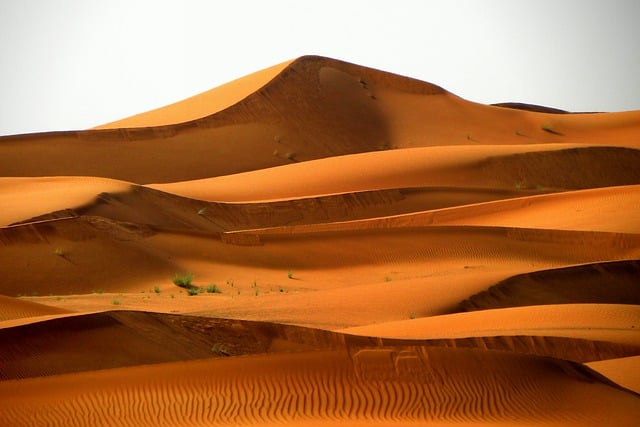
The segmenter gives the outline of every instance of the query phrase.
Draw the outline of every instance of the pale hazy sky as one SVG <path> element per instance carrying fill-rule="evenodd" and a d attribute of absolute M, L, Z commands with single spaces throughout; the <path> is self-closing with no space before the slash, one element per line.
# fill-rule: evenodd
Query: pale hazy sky
<path fill-rule="evenodd" d="M 318 54 L 377 68 L 435 83 L 468 100 L 485 103 L 512 101 L 534 103 L 577 111 L 607 111 L 640 110 L 640 0 L 425 0 L 421 1 L 287 0 L 209 0 L 0 0 L 0 135 L 53 130 L 84 129 L 178 101 L 247 74 L 305 54 Z"/>

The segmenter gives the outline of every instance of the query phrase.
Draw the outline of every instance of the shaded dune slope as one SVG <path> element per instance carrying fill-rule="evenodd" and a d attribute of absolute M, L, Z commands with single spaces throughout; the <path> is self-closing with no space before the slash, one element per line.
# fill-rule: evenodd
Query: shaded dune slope
<path fill-rule="evenodd" d="M 41 295 L 52 294 L 87 293 L 95 291 L 127 291 L 143 278 L 170 278 L 177 270 L 173 261 L 144 244 L 144 237 L 154 233 L 149 227 L 131 223 L 120 223 L 97 217 L 81 217 L 32 223 L 25 225 L 0 228 L 0 255 L 3 259 L 2 272 L 5 277 L 14 277 L 20 280 L 3 281 L 0 285 L 0 293 L 11 295 L 36 293 Z"/>
<path fill-rule="evenodd" d="M 535 305 L 554 304 L 588 303 L 621 304 L 633 304 L 640 305 L 640 263 L 636 260 L 604 262 L 532 272 L 509 278 L 462 302 L 461 307 L 468 311 L 485 309 Z"/>
<path fill-rule="evenodd" d="M 46 205 L 38 204 L 29 209 L 28 205 L 38 191 L 24 191 L 16 202 L 22 207 L 21 212 L 10 215 L 4 215 L 5 225 L 11 225 L 82 216 L 97 216 L 114 220 L 177 229 L 209 231 L 214 232 L 273 227 L 287 225 L 324 223 L 406 213 L 421 210 L 521 196 L 523 191 L 493 189 L 455 188 L 407 188 L 341 193 L 327 196 L 307 197 L 268 202 L 230 203 L 206 201 L 184 197 L 142 186 L 130 185 L 123 191 L 93 191 L 87 203 L 79 203 L 65 198 L 71 185 L 66 179 L 61 179 L 55 189 L 63 200 L 57 204 Z M 46 210 L 57 206 L 67 206 L 59 210 Z"/>
<path fill-rule="evenodd" d="M 350 349 L 360 347 L 396 347 L 426 345 L 434 347 L 473 348 L 553 357 L 576 362 L 584 362 L 640 355 L 640 346 L 572 338 L 523 336 L 494 336 L 452 339 L 408 340 L 366 337 L 282 324 L 132 311 L 112 311 L 100 313 L 64 317 L 0 329 L 0 340 L 4 343 L 0 353 L 0 380 L 16 379 L 139 365 L 207 358 L 242 356 L 272 352 L 283 353 L 327 349 Z"/>
<path fill-rule="evenodd" d="M 640 235 L 618 233 L 490 227 L 454 226 L 411 227 L 392 229 L 349 230 L 321 233 L 304 233 L 284 235 L 265 234 L 189 232 L 115 221 L 97 217 L 79 217 L 0 228 L 0 253 L 7 262 L 2 271 L 10 277 L 20 277 L 20 282 L 2 282 L 0 292 L 8 295 L 36 291 L 41 294 L 56 293 L 84 293 L 97 289 L 119 292 L 135 289 L 147 280 L 165 281 L 183 268 L 180 260 L 196 259 L 226 269 L 251 268 L 285 271 L 293 266 L 299 270 L 317 270 L 364 266 L 392 266 L 398 263 L 418 264 L 422 262 L 440 260 L 474 263 L 482 260 L 490 265 L 526 265 L 532 262 L 547 268 L 565 265 L 612 260 L 636 259 L 640 257 Z M 42 279 L 43 274 L 49 278 L 45 283 Z M 361 248 L 376 248 L 365 251 Z"/>

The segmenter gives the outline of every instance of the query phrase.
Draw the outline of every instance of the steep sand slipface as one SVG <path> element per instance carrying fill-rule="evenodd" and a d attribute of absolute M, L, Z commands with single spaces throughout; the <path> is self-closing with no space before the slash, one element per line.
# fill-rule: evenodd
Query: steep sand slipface
<path fill-rule="evenodd" d="M 640 332 L 637 278 L 640 245 L 640 111 L 597 114 L 557 114 L 545 108 L 517 109 L 483 105 L 461 99 L 436 85 L 332 59 L 310 56 L 288 61 L 172 105 L 87 130 L 0 137 L 0 377 L 0 425 L 341 425 L 602 425 L 635 426 L 640 418 L 637 377 Z M 192 272 L 192 282 L 177 286 L 172 279 Z"/>

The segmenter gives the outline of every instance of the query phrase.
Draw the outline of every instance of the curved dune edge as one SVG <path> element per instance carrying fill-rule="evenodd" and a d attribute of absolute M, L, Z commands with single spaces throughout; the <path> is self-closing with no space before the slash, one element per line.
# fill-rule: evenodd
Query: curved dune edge
<path fill-rule="evenodd" d="M 522 335 L 568 337 L 606 341 L 623 344 L 637 345 L 640 339 L 640 306 L 615 304 L 565 304 L 559 305 L 516 307 L 497 309 L 491 309 L 375 324 L 338 330 L 342 333 L 389 338 L 426 339 L 505 335 Z"/>
<path fill-rule="evenodd" d="M 555 189 L 579 189 L 597 186 L 632 185 L 640 182 L 640 150 L 612 147 L 586 147 L 575 144 L 539 144 L 523 146 L 515 145 L 423 147 L 354 154 L 321 159 L 237 174 L 191 181 L 147 185 L 148 187 L 199 200 L 231 202 L 268 201 L 360 191 L 416 187 L 482 187 L 508 189 L 534 189 L 538 186 Z M 585 170 L 579 165 L 612 156 L 617 159 L 616 164 L 602 162 L 598 170 Z M 629 168 L 621 167 L 621 163 L 628 163 Z M 536 167 L 524 166 L 535 162 Z"/>
<path fill-rule="evenodd" d="M 239 102 L 265 85 L 289 66 L 295 60 L 289 60 L 222 85 L 202 93 L 163 107 L 95 127 L 93 129 L 110 129 L 161 126 L 165 126 L 191 121 L 214 114 Z"/>
<path fill-rule="evenodd" d="M 93 202 L 100 193 L 116 193 L 130 191 L 131 183 L 104 178 L 88 177 L 42 177 L 16 178 L 0 177 L 0 206 L 4 206 L 0 213 L 0 226 L 4 226 L 55 211 L 71 209 Z"/>
<path fill-rule="evenodd" d="M 543 422 L 566 422 L 578 425 L 593 425 L 599 422 L 614 422 L 618 425 L 630 425 L 640 414 L 637 396 L 605 383 L 606 379 L 579 365 L 560 360 L 471 349 L 456 349 L 406 346 L 402 348 L 354 348 L 348 351 L 340 350 L 268 355 L 175 363 L 15 381 L 0 381 L 0 419 L 4 424 L 19 425 L 26 422 L 52 421 L 66 425 L 85 425 L 117 416 L 119 425 L 139 425 L 153 417 L 154 422 L 174 424 L 186 419 L 192 422 L 222 425 L 254 424 L 325 422 L 332 424 L 365 420 L 400 425 L 409 422 L 459 421 L 464 422 L 511 422 L 515 419 Z M 600 406 L 589 403 L 596 395 Z"/>
<path fill-rule="evenodd" d="M 637 366 L 640 366 L 640 356 L 629 356 L 631 357 L 618 358 L 607 360 L 596 361 L 587 363 L 587 366 L 606 377 L 617 384 L 636 393 L 640 393 L 640 371 Z"/>
<path fill-rule="evenodd" d="M 0 327 L 7 321 L 16 319 L 33 318 L 39 318 L 42 316 L 48 316 L 69 313 L 69 311 L 59 307 L 55 307 L 30 301 L 21 300 L 3 295 L 0 295 Z"/>
<path fill-rule="evenodd" d="M 616 232 L 640 234 L 640 214 L 633 208 L 640 204 L 640 186 L 628 186 L 569 191 L 548 194 L 520 196 L 504 194 L 503 199 L 474 203 L 462 203 L 461 205 L 424 211 L 417 210 L 409 213 L 352 220 L 251 229 L 227 232 L 231 234 L 287 234 L 380 228 L 456 225 L 514 227 L 571 230 Z"/>
<path fill-rule="evenodd" d="M 595 263 L 527 273 L 506 279 L 484 291 L 469 298 L 461 303 L 461 307 L 467 311 L 522 306 L 580 303 L 629 304 L 640 305 L 640 284 L 637 279 L 640 275 L 640 262 L 636 260 L 626 260 Z"/>

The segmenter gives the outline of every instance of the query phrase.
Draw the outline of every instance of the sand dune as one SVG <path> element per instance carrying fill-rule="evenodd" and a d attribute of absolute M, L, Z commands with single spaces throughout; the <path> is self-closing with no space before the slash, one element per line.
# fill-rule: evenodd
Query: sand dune
<path fill-rule="evenodd" d="M 233 358 L 114 370 L 78 375 L 64 375 L 50 378 L 0 382 L 0 392 L 4 397 L 0 404 L 2 422 L 19 425 L 29 416 L 32 422 L 50 421 L 67 425 L 87 425 L 98 419 L 107 421 L 117 416 L 119 425 L 137 425 L 150 422 L 230 425 L 322 422 L 337 426 L 347 422 L 402 425 L 406 423 L 491 421 L 507 425 L 517 419 L 578 425 L 593 425 L 612 421 L 619 425 L 632 425 L 639 414 L 636 396 L 608 384 L 585 368 L 562 361 L 467 349 L 449 349 L 422 347 L 407 347 L 403 349 L 353 349 L 349 351 L 323 351 L 245 358 Z M 593 394 L 608 409 L 605 413 L 589 402 Z"/>
<path fill-rule="evenodd" d="M 328 58 L 306 56 L 277 65 L 174 104 L 90 129 L 0 137 L 0 425 L 359 425 L 548 425 L 636 425 L 639 418 L 640 290 L 640 111 L 576 114 L 523 104 L 483 105 L 465 100 L 436 85 Z"/>
<path fill-rule="evenodd" d="M 640 331 L 637 325 L 640 318 L 640 308 L 634 305 L 590 304 L 566 304 L 542 306 L 503 308 L 420 318 L 344 329 L 340 332 L 361 335 L 394 338 L 422 339 L 471 337 L 476 336 L 521 335 L 567 337 L 612 342 L 637 346 L 640 338 Z"/>
<path fill-rule="evenodd" d="M 67 313 L 68 311 L 58 307 L 54 307 L 29 301 L 20 300 L 2 295 L 0 295 L 0 325 L 5 321 L 13 319 L 25 318 L 50 315 L 56 314 Z"/>
<path fill-rule="evenodd" d="M 457 187 L 515 189 L 579 189 L 605 186 L 640 184 L 640 150 L 608 147 L 577 148 L 573 146 L 545 144 L 536 146 L 493 146 L 429 147 L 342 156 L 238 174 L 195 181 L 150 185 L 156 189 L 201 200 L 234 202 L 269 200 L 302 197 L 309 194 L 320 195 L 379 189 L 429 187 Z M 605 158 L 612 160 L 603 162 L 597 167 L 586 167 Z M 352 164 L 359 164 L 356 170 Z"/>

